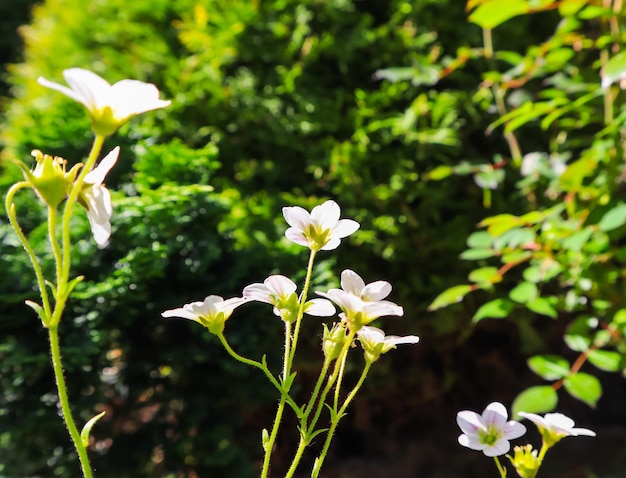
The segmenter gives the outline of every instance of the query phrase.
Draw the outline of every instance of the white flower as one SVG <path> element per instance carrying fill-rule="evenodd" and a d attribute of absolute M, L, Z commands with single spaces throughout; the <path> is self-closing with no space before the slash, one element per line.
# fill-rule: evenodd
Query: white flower
<path fill-rule="evenodd" d="M 384 332 L 378 328 L 370 326 L 363 326 L 357 333 L 360 342 L 365 352 L 365 357 L 368 362 L 373 362 L 377 360 L 381 354 L 386 353 L 400 344 L 415 344 L 419 342 L 419 337 L 413 335 L 401 337 L 397 336 L 385 336 Z"/>
<path fill-rule="evenodd" d="M 116 147 L 100 162 L 98 166 L 88 173 L 85 177 L 82 189 L 79 195 L 78 202 L 87 210 L 87 214 L 95 240 L 99 247 L 105 247 L 111 234 L 111 228 L 110 219 L 113 212 L 110 193 L 103 183 L 106 176 L 118 159 L 120 148 Z"/>
<path fill-rule="evenodd" d="M 351 270 L 343 270 L 341 277 L 342 289 L 331 289 L 326 292 L 316 292 L 329 299 L 339 306 L 343 312 L 340 317 L 348 322 L 351 328 L 358 330 L 363 326 L 368 324 L 378 317 L 392 315 L 403 316 L 403 308 L 392 302 L 383 300 L 392 290 L 391 284 L 384 281 L 377 281 L 366 285 L 360 276 Z"/>
<path fill-rule="evenodd" d="M 457 413 L 457 423 L 463 433 L 458 438 L 459 444 L 468 448 L 481 451 L 487 456 L 492 457 L 506 454 L 510 449 L 509 440 L 521 437 L 526 431 L 526 427 L 517 421 L 507 421 L 508 415 L 506 408 L 500 402 L 493 402 L 487 406 L 482 415 L 472 411 L 462 411 Z"/>
<path fill-rule="evenodd" d="M 354 233 L 360 226 L 358 222 L 348 219 L 340 219 L 340 208 L 336 202 L 330 200 L 313 208 L 310 214 L 303 208 L 296 206 L 283 208 L 283 214 L 285 219 L 290 226 L 285 233 L 286 237 L 297 244 L 308 247 L 313 251 L 337 249 L 341 239 Z"/>
<path fill-rule="evenodd" d="M 112 134 L 124 123 L 137 114 L 168 106 L 172 102 L 159 99 L 159 91 L 155 85 L 135 80 L 125 79 L 111 85 L 105 80 L 93 72 L 79 68 L 64 69 L 63 75 L 69 87 L 52 82 L 42 77 L 38 79 L 38 84 L 60 92 L 80 103 L 86 108 L 92 121 L 95 133 L 107 136 Z"/>
<path fill-rule="evenodd" d="M 236 307 L 248 301 L 246 298 L 233 298 L 225 300 L 221 296 L 211 295 L 202 300 L 186 304 L 181 308 L 172 309 L 165 311 L 161 314 L 164 318 L 178 317 L 196 321 L 209 329 L 209 331 L 215 334 L 221 334 L 223 330 L 225 321 L 228 319 Z"/>
<path fill-rule="evenodd" d="M 561 413 L 549 413 L 544 415 L 544 417 L 532 413 L 520 412 L 519 415 L 532 421 L 537 427 L 549 447 L 567 436 L 596 436 L 595 432 L 584 428 L 574 428 L 575 423 L 572 419 Z"/>
<path fill-rule="evenodd" d="M 274 306 L 274 314 L 280 317 L 288 323 L 296 319 L 299 307 L 299 301 L 296 291 L 297 287 L 295 283 L 285 276 L 279 275 L 272 275 L 266 279 L 263 283 L 257 283 L 246 286 L 243 291 L 243 296 L 248 299 L 262 302 L 270 304 Z M 335 308 L 327 299 L 314 299 L 306 302 L 304 312 L 310 315 L 325 317 L 335 315 Z"/>

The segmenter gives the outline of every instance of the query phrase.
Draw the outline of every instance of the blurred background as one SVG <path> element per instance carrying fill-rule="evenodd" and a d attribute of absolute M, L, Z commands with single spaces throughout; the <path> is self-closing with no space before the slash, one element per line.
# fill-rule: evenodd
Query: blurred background
<path fill-rule="evenodd" d="M 10 160 L 29 161 L 33 148 L 77 162 L 87 155 L 92 137 L 82 106 L 35 83 L 39 75 L 61 83 L 64 68 L 90 68 L 112 83 L 128 77 L 155 83 L 172 106 L 135 118 L 105 143 L 105 152 L 120 144 L 121 158 L 106 182 L 114 197 L 113 234 L 108 248 L 97 250 L 82 213 L 73 224 L 76 240 L 73 273 L 86 275 L 67 310 L 60 331 L 72 407 L 81 422 L 102 410 L 108 412 L 94 429 L 91 455 L 97 477 L 171 478 L 256 477 L 262 457 L 260 430 L 271 425 L 277 397 L 260 372 L 231 361 L 214 336 L 190 321 L 160 318 L 161 311 L 213 294 L 231 297 L 275 272 L 303 281 L 307 251 L 286 241 L 282 207 L 295 204 L 309 209 L 327 199 L 337 200 L 344 216 L 359 221 L 362 228 L 333 252 L 321 253 L 314 271 L 314 290 L 337 286 L 342 269 L 354 269 L 368 282 L 387 279 L 395 287 L 390 299 L 404 306 L 404 318 L 384 318 L 377 323 L 389 334 L 419 334 L 418 346 L 405 346 L 380 358 L 341 425 L 322 476 L 329 478 L 451 478 L 497 476 L 492 461 L 457 444 L 456 412 L 465 409 L 480 411 L 493 400 L 509 406 L 521 390 L 544 382 L 526 366 L 529 355 L 554 352 L 574 361 L 578 354 L 565 347 L 563 332 L 575 313 L 560 310 L 556 318 L 518 309 L 515 319 L 471 321 L 479 306 L 496 296 L 507 294 L 520 278 L 513 273 L 494 291 L 480 291 L 451 306 L 429 311 L 428 306 L 445 289 L 465 282 L 475 263 L 458 258 L 481 219 L 503 213 L 519 215 L 550 204 L 541 192 L 518 186 L 523 177 L 500 130 L 485 134 L 497 115 L 485 88 L 485 59 L 465 59 L 457 69 L 454 63 L 466 49 L 483 45 L 482 29 L 468 21 L 464 2 L 453 0 L 132 0 L 14 0 L 0 4 L 0 75 L 2 157 L 0 183 L 3 194 L 22 175 Z M 45 330 L 23 300 L 37 298 L 29 262 L 3 214 L 0 218 L 0 477 L 78 477 L 76 459 L 59 416 Z M 598 432 L 598 438 L 568 438 L 549 454 L 542 475 L 563 478 L 626 477 L 626 388 L 621 374 L 595 371 L 605 391 L 595 409 L 560 391 L 559 410 Z M 246 304 L 229 319 L 225 333 L 238 353 L 258 359 L 266 352 L 273 370 L 280 370 L 282 325 L 266 306 Z M 550 37 L 564 19 L 555 9 L 511 19 L 492 36 L 497 47 L 520 54 Z M 306 400 L 319 368 L 321 328 L 318 318 L 308 318 L 303 329 L 297 393 Z M 52 266 L 42 209 L 34 196 L 20 195 L 19 218 L 45 264 Z M 275 454 L 273 476 L 283 475 L 297 443 L 294 418 L 289 415 Z M 523 152 L 546 151 L 555 139 L 533 126 L 516 133 Z M 576 68 L 589 82 L 600 83 L 592 56 L 566 57 L 567 68 Z M 591 119 L 567 140 L 573 152 L 600 129 Z M 539 76 L 515 94 L 538 99 L 546 79 Z M 616 308 L 623 302 L 620 277 L 610 280 Z M 345 380 L 357 380 L 361 365 L 356 355 Z M 606 268 L 623 270 L 619 257 Z"/>

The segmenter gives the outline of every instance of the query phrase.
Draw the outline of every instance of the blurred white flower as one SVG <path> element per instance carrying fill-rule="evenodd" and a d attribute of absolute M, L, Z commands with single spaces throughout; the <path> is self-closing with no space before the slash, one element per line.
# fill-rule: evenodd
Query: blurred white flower
<path fill-rule="evenodd" d="M 167 106 L 172 102 L 159 99 L 159 91 L 155 85 L 135 80 L 125 79 L 111 85 L 105 80 L 93 72 L 79 68 L 71 68 L 63 71 L 64 76 L 69 88 L 41 77 L 37 80 L 39 84 L 60 92 L 82 104 L 87 110 L 96 133 L 106 136 L 113 134 L 119 127 L 135 115 Z"/>
<path fill-rule="evenodd" d="M 487 406 L 482 415 L 472 411 L 462 411 L 457 413 L 457 423 L 463 433 L 458 438 L 459 444 L 474 450 L 482 451 L 486 456 L 493 457 L 506 454 L 510 449 L 509 440 L 521 437 L 526 431 L 526 427 L 517 421 L 507 421 L 508 415 L 506 408 L 500 402 L 493 402 Z"/>
<path fill-rule="evenodd" d="M 413 335 L 401 337 L 397 336 L 385 336 L 384 331 L 378 328 L 370 326 L 363 326 L 357 333 L 360 342 L 364 350 L 366 360 L 371 363 L 377 360 L 381 354 L 386 353 L 392 349 L 395 349 L 397 345 L 404 344 L 415 344 L 419 342 L 419 337 Z"/>
<path fill-rule="evenodd" d="M 221 334 L 223 330 L 225 322 L 236 308 L 249 300 L 245 298 L 233 298 L 225 300 L 221 296 L 211 295 L 202 300 L 186 304 L 181 308 L 172 309 L 162 312 L 162 316 L 166 318 L 175 317 L 183 318 L 195 321 L 203 325 L 212 333 L 217 334 Z"/>
<path fill-rule="evenodd" d="M 341 308 L 343 312 L 339 316 L 348 322 L 351 329 L 358 330 L 363 326 L 368 324 L 379 317 L 392 315 L 397 316 L 403 316 L 403 308 L 393 302 L 382 300 L 393 290 L 390 283 L 383 281 L 377 281 L 366 285 L 359 275 L 348 269 L 342 272 L 341 279 L 342 289 L 331 289 L 326 292 L 316 292 L 322 296 L 328 298 Z"/>
<path fill-rule="evenodd" d="M 575 423 L 572 419 L 561 413 L 548 413 L 543 416 L 531 413 L 520 412 L 519 415 L 533 422 L 539 430 L 547 446 L 551 446 L 567 436 L 596 436 L 595 432 L 584 428 L 574 428 Z"/>
<path fill-rule="evenodd" d="M 299 307 L 299 299 L 296 293 L 297 287 L 295 283 L 285 276 L 279 275 L 271 275 L 262 283 L 256 283 L 246 286 L 243 291 L 243 296 L 248 299 L 262 302 L 270 304 L 274 306 L 274 314 L 280 317 L 287 322 L 296 320 Z M 325 299 L 314 299 L 306 302 L 304 312 L 310 315 L 326 317 L 334 315 L 336 311 L 331 302 Z"/>
<path fill-rule="evenodd" d="M 285 219 L 290 226 L 285 233 L 286 237 L 297 244 L 308 247 L 313 251 L 337 249 L 341 239 L 354 233 L 360 226 L 358 222 L 348 219 L 340 219 L 340 208 L 336 202 L 330 200 L 313 208 L 311 213 L 300 207 L 296 206 L 283 208 L 283 214 Z"/>
<path fill-rule="evenodd" d="M 103 183 L 106 176 L 118 159 L 120 148 L 116 147 L 92 170 L 85 177 L 81 192 L 79 194 L 78 201 L 86 210 L 93 234 L 97 244 L 101 248 L 106 246 L 111 233 L 111 228 L 110 219 L 113 212 L 110 193 Z"/>

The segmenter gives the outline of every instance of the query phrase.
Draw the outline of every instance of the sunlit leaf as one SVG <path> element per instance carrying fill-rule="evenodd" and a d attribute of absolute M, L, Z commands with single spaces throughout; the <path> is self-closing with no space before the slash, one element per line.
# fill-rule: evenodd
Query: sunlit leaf
<path fill-rule="evenodd" d="M 508 300 L 509 299 L 498 298 L 484 304 L 477 310 L 472 319 L 475 323 L 486 318 L 503 318 L 508 317 L 514 308 L 514 303 Z"/>
<path fill-rule="evenodd" d="M 525 303 L 526 307 L 533 312 L 553 318 L 557 318 L 558 314 L 556 310 L 551 304 L 548 299 L 542 297 L 538 297 L 534 299 Z"/>
<path fill-rule="evenodd" d="M 435 310 L 446 306 L 452 304 L 462 301 L 465 295 L 472 291 L 472 286 L 468 285 L 457 285 L 459 286 L 454 286 L 444 291 L 435 298 L 428 308 L 428 310 Z"/>
<path fill-rule="evenodd" d="M 612 372 L 618 372 L 621 368 L 621 354 L 617 352 L 604 350 L 588 350 L 587 358 L 590 363 L 602 370 Z"/>
<path fill-rule="evenodd" d="M 606 232 L 618 228 L 626 223 L 626 204 L 623 203 L 618 205 L 611 209 L 603 216 L 598 224 L 598 228 L 602 231 Z"/>
<path fill-rule="evenodd" d="M 544 379 L 552 381 L 562 379 L 570 374 L 570 364 L 565 358 L 555 355 L 539 355 L 529 358 L 527 362 L 530 369 Z"/>
<path fill-rule="evenodd" d="M 487 2 L 483 3 L 476 8 L 469 16 L 469 21 L 476 24 L 485 29 L 492 29 L 514 17 L 528 12 L 530 8 L 526 0 L 509 0 L 505 1 L 497 0 Z"/>
<path fill-rule="evenodd" d="M 602 394 L 602 387 L 599 380 L 595 376 L 585 373 L 579 372 L 564 379 L 564 387 L 570 395 L 588 404 L 589 406 L 594 407 Z"/>
<path fill-rule="evenodd" d="M 538 295 L 538 289 L 535 283 L 528 282 L 522 282 L 510 291 L 509 295 L 510 299 L 516 302 L 520 303 L 525 304 L 536 299 Z"/>
<path fill-rule="evenodd" d="M 534 413 L 544 413 L 553 411 L 556 407 L 558 400 L 557 392 L 550 386 L 546 385 L 529 387 L 519 394 L 515 399 L 512 406 L 512 417 L 519 419 L 519 412 Z"/>

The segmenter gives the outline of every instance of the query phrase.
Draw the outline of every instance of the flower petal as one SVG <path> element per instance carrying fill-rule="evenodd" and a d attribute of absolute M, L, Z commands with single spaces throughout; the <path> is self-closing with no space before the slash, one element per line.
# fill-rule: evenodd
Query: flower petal
<path fill-rule="evenodd" d="M 508 413 L 505 406 L 498 402 L 493 402 L 488 405 L 482 415 L 483 421 L 488 428 L 492 427 L 495 428 L 502 428 L 507 422 L 508 417 Z"/>
<path fill-rule="evenodd" d="M 376 281 L 365 286 L 362 290 L 361 294 L 361 298 L 365 301 L 379 301 L 383 299 L 389 295 L 392 291 L 392 287 L 390 283 L 385 281 Z"/>
<path fill-rule="evenodd" d="M 120 146 L 117 146 L 104 157 L 100 162 L 97 167 L 90 171 L 85 177 L 85 183 L 94 184 L 98 185 L 102 184 L 106 176 L 115 164 L 118 158 L 120 150 Z"/>
<path fill-rule="evenodd" d="M 283 207 L 283 215 L 287 223 L 294 228 L 300 231 L 304 231 L 308 226 L 311 222 L 311 217 L 308 212 L 304 209 L 298 206 L 292 206 L 290 207 Z"/>
<path fill-rule="evenodd" d="M 503 433 L 503 437 L 509 440 L 515 439 L 520 437 L 524 435 L 527 431 L 526 427 L 522 424 L 518 422 L 514 421 L 509 421 L 502 427 Z"/>
<path fill-rule="evenodd" d="M 159 90 L 155 85 L 136 80 L 125 79 L 115 83 L 110 89 L 111 107 L 115 113 L 116 119 L 122 121 L 132 116 L 156 109 L 165 107 L 171 104 L 171 101 L 159 100 Z"/>
<path fill-rule="evenodd" d="M 347 269 L 342 272 L 341 277 L 341 286 L 343 290 L 347 292 L 355 295 L 360 297 L 362 292 L 365 287 L 365 283 L 361 277 L 356 273 L 351 270 Z"/>
<path fill-rule="evenodd" d="M 481 416 L 475 412 L 467 410 L 458 412 L 456 418 L 457 424 L 464 434 L 472 437 L 476 436 L 478 429 L 485 429 Z"/>
<path fill-rule="evenodd" d="M 322 229 L 331 229 L 336 226 L 340 216 L 340 207 L 334 200 L 328 200 L 322 204 L 314 207 L 310 214 L 311 220 Z"/>
<path fill-rule="evenodd" d="M 321 317 L 325 317 L 332 316 L 336 313 L 336 309 L 331 302 L 325 299 L 312 299 L 305 304 L 305 308 L 304 312 L 309 315 Z"/>
<path fill-rule="evenodd" d="M 296 284 L 290 279 L 285 276 L 281 275 L 272 275 L 267 278 L 264 283 L 270 291 L 280 298 L 284 298 L 294 293 L 297 289 Z"/>
<path fill-rule="evenodd" d="M 347 237 L 355 232 L 360 228 L 360 224 L 354 220 L 348 219 L 342 219 L 335 224 L 332 229 L 332 234 L 334 237 L 341 238 Z"/>
<path fill-rule="evenodd" d="M 262 302 L 272 304 L 272 300 L 270 296 L 270 292 L 265 284 L 258 283 L 254 283 L 247 286 L 243 289 L 242 295 L 250 300 L 253 300 Z"/>
<path fill-rule="evenodd" d="M 77 100 L 91 111 L 99 109 L 106 105 L 109 98 L 110 84 L 98 75 L 88 70 L 77 68 L 70 68 L 63 72 L 64 78 L 70 87 L 81 99 Z"/>

